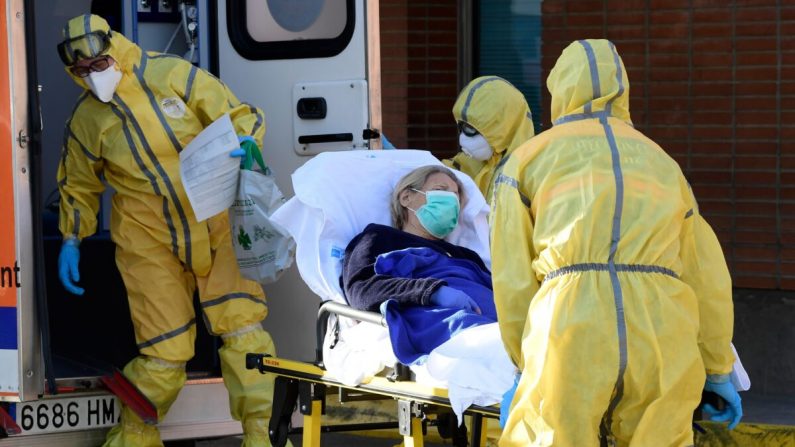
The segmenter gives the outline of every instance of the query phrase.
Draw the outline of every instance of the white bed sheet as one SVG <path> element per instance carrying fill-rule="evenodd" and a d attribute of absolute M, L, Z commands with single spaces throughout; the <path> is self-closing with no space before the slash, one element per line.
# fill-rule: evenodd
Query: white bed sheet
<path fill-rule="evenodd" d="M 432 351 L 424 363 L 410 366 L 415 381 L 424 385 L 447 389 L 451 406 L 460 423 L 465 410 L 471 405 L 489 406 L 500 402 L 504 392 L 512 386 L 516 370 L 503 347 L 497 322 L 465 329 Z M 328 333 L 323 347 L 325 368 L 330 374 L 345 384 L 354 386 L 367 381 L 388 367 L 394 367 L 397 361 L 392 351 L 387 329 L 377 325 L 362 323 L 341 331 L 336 341 L 332 332 Z"/>

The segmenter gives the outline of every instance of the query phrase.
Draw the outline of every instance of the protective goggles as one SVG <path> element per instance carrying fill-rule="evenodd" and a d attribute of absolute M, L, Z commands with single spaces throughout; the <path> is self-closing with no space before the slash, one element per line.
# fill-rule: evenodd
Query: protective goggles
<path fill-rule="evenodd" d="M 463 133 L 465 135 L 469 137 L 473 137 L 478 135 L 479 131 L 467 123 L 462 121 L 458 121 L 458 127 L 459 133 Z"/>
<path fill-rule="evenodd" d="M 67 66 L 71 66 L 81 59 L 88 59 L 95 58 L 105 53 L 110 46 L 110 34 L 103 31 L 95 31 L 67 40 L 57 45 L 58 54 L 63 63 Z"/>

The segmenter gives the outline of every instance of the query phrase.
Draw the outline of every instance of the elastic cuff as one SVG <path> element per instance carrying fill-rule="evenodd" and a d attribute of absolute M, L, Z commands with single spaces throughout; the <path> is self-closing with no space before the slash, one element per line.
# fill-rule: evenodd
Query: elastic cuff
<path fill-rule="evenodd" d="M 148 360 L 163 367 L 173 369 L 184 369 L 186 365 L 186 362 L 174 362 L 154 357 L 150 356 L 145 356 Z"/>
<path fill-rule="evenodd" d="M 226 333 L 220 335 L 221 339 L 225 339 L 242 335 L 251 332 L 258 330 L 262 330 L 261 322 L 257 322 L 243 327 L 239 329 Z"/>
<path fill-rule="evenodd" d="M 708 375 L 707 376 L 707 381 L 714 384 L 719 384 L 726 383 L 730 381 L 730 375 L 728 374 L 710 374 Z"/>

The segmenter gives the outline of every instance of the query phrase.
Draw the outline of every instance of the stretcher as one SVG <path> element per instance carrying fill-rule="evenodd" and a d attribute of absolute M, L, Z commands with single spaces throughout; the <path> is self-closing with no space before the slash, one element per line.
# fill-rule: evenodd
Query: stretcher
<path fill-rule="evenodd" d="M 302 439 L 305 447 L 319 447 L 322 432 L 367 430 L 391 428 L 397 428 L 405 447 L 420 447 L 424 445 L 423 435 L 427 432 L 428 423 L 436 424 L 442 438 L 451 437 L 454 446 L 485 446 L 487 427 L 486 418 L 499 418 L 499 408 L 492 406 L 471 405 L 464 413 L 473 417 L 469 437 L 465 439 L 466 429 L 440 425 L 439 415 L 450 414 L 451 406 L 447 390 L 411 381 L 411 375 L 405 366 L 399 364 L 386 375 L 375 376 L 357 385 L 349 385 L 324 369 L 322 344 L 325 335 L 327 318 L 332 314 L 358 319 L 364 323 L 385 325 L 380 314 L 361 311 L 330 301 L 323 304 L 318 313 L 317 335 L 319 344 L 316 352 L 318 356 L 313 364 L 252 353 L 247 355 L 247 368 L 255 369 L 264 374 L 273 374 L 277 376 L 274 389 L 273 409 L 269 429 L 272 444 L 276 447 L 285 446 L 289 432 L 293 411 L 296 405 L 303 417 Z M 339 401 L 343 403 L 380 399 L 391 399 L 395 401 L 397 425 L 386 423 L 371 423 L 329 426 L 322 425 L 326 396 L 330 389 L 336 389 L 339 394 Z"/>
<path fill-rule="evenodd" d="M 401 177 L 417 167 L 441 163 L 428 152 L 412 150 L 325 152 L 312 159 L 292 175 L 295 196 L 277 210 L 272 219 L 287 229 L 296 240 L 296 264 L 303 280 L 323 301 L 317 313 L 315 362 L 303 362 L 252 353 L 247 356 L 247 368 L 276 376 L 273 410 L 269 432 L 274 446 L 285 445 L 294 408 L 298 408 L 303 417 L 303 446 L 319 446 L 321 432 L 364 430 L 378 428 L 397 428 L 406 446 L 422 446 L 427 425 L 437 425 L 442 438 L 451 437 L 454 445 L 484 445 L 488 420 L 499 417 L 499 408 L 493 405 L 510 384 L 514 372 L 497 336 L 498 349 L 505 357 L 493 380 L 481 380 L 483 389 L 468 389 L 463 394 L 452 381 L 417 380 L 420 374 L 399 363 L 390 365 L 383 371 L 376 368 L 352 379 L 349 372 L 371 356 L 347 357 L 341 362 L 330 358 L 342 352 L 346 332 L 366 325 L 386 332 L 386 323 L 382 314 L 357 310 L 348 306 L 339 284 L 344 250 L 350 240 L 370 223 L 390 224 L 389 204 L 392 191 Z M 446 240 L 475 250 L 489 266 L 487 206 L 484 198 L 470 178 L 458 173 L 467 199 L 462 209 L 458 227 Z M 342 426 L 324 426 L 320 423 L 329 390 L 336 390 L 341 403 L 380 399 L 394 400 L 397 424 L 350 424 Z M 455 423 L 445 424 L 453 410 L 471 416 L 469 435 Z M 483 378 L 493 373 L 484 369 Z M 383 353 L 383 346 L 374 349 Z"/>

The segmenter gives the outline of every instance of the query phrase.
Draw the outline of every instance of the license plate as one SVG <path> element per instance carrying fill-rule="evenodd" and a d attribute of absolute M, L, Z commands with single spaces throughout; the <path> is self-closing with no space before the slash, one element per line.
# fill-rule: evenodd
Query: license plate
<path fill-rule="evenodd" d="M 109 427 L 114 425 L 118 422 L 120 414 L 120 405 L 116 397 L 112 395 L 95 395 L 79 397 L 43 399 L 38 401 L 26 402 L 16 404 L 16 422 L 22 429 L 22 435 Z"/>

